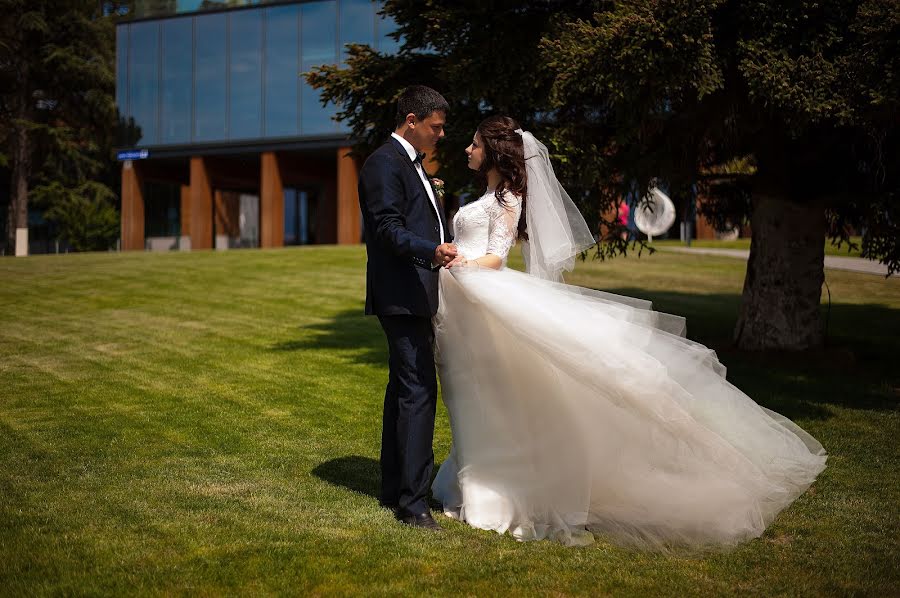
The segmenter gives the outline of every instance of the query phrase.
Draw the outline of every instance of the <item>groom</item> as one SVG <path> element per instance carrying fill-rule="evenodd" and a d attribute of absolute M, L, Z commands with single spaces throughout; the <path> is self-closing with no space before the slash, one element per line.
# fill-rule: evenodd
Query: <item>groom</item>
<path fill-rule="evenodd" d="M 438 306 L 438 270 L 456 256 L 443 212 L 422 164 L 425 150 L 432 150 L 442 136 L 449 104 L 437 91 L 424 86 L 411 86 L 398 99 L 395 129 L 390 138 L 366 160 L 359 177 L 359 196 L 368 258 L 366 312 L 377 316 L 386 336 L 389 349 L 389 380 L 385 394 L 381 454 L 381 504 L 395 510 L 397 519 L 408 525 L 434 530 L 441 529 L 431 516 L 426 499 L 434 462 L 432 447 L 437 393 L 431 319 Z"/>

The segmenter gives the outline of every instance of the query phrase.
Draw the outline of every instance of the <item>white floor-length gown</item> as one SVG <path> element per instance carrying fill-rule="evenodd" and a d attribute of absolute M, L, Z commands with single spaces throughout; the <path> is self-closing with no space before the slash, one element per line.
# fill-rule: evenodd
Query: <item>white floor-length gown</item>
<path fill-rule="evenodd" d="M 761 407 L 725 379 L 725 369 L 712 350 L 685 338 L 684 319 L 652 311 L 648 302 L 567 285 L 505 268 L 456 267 L 441 271 L 440 308 L 435 318 L 436 350 L 443 395 L 450 417 L 454 446 L 438 472 L 432 491 L 447 513 L 475 527 L 509 533 L 521 540 L 551 538 L 567 544 L 592 543 L 595 532 L 620 543 L 646 548 L 729 546 L 760 535 L 776 515 L 807 489 L 825 466 L 826 454 L 818 442 L 785 417 Z M 471 260 L 492 252 L 505 260 L 515 238 L 520 208 L 518 199 L 507 192 L 505 207 L 490 193 L 460 209 L 454 221 L 458 252 Z"/>

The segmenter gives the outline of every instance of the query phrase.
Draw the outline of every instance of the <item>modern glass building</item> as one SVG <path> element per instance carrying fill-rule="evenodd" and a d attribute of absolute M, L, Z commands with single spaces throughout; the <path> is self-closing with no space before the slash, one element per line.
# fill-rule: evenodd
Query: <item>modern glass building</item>
<path fill-rule="evenodd" d="M 150 0 L 136 2 L 130 20 L 117 25 L 117 72 L 116 99 L 126 137 L 118 155 L 122 161 L 122 249 L 197 249 L 239 247 L 275 247 L 290 244 L 359 242 L 361 237 L 357 190 L 357 164 L 349 156 L 348 132 L 331 118 L 336 108 L 321 105 L 319 94 L 299 75 L 316 65 L 342 62 L 348 43 L 365 43 L 383 52 L 396 52 L 399 43 L 389 36 L 397 26 L 378 14 L 382 2 L 367 0 L 264 1 Z"/>

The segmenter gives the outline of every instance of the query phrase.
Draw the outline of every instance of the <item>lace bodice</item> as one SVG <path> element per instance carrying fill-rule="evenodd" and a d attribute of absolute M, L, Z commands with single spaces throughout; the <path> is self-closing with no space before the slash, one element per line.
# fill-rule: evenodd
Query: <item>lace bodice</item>
<path fill-rule="evenodd" d="M 478 200 L 469 203 L 460 208 L 453 220 L 454 238 L 459 254 L 468 259 L 476 259 L 490 253 L 500 257 L 505 267 L 510 248 L 515 244 L 519 218 L 521 211 L 521 202 L 519 197 L 508 191 L 504 192 L 504 206 L 497 199 L 493 190 L 490 190 Z"/>

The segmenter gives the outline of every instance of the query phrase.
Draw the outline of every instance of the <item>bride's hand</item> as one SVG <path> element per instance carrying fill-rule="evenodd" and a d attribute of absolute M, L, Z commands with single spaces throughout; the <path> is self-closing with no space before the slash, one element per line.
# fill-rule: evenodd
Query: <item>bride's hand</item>
<path fill-rule="evenodd" d="M 465 257 L 461 256 L 457 256 L 457 257 L 450 261 L 446 266 L 447 269 L 451 268 L 455 266 L 467 266 L 468 261 Z"/>

